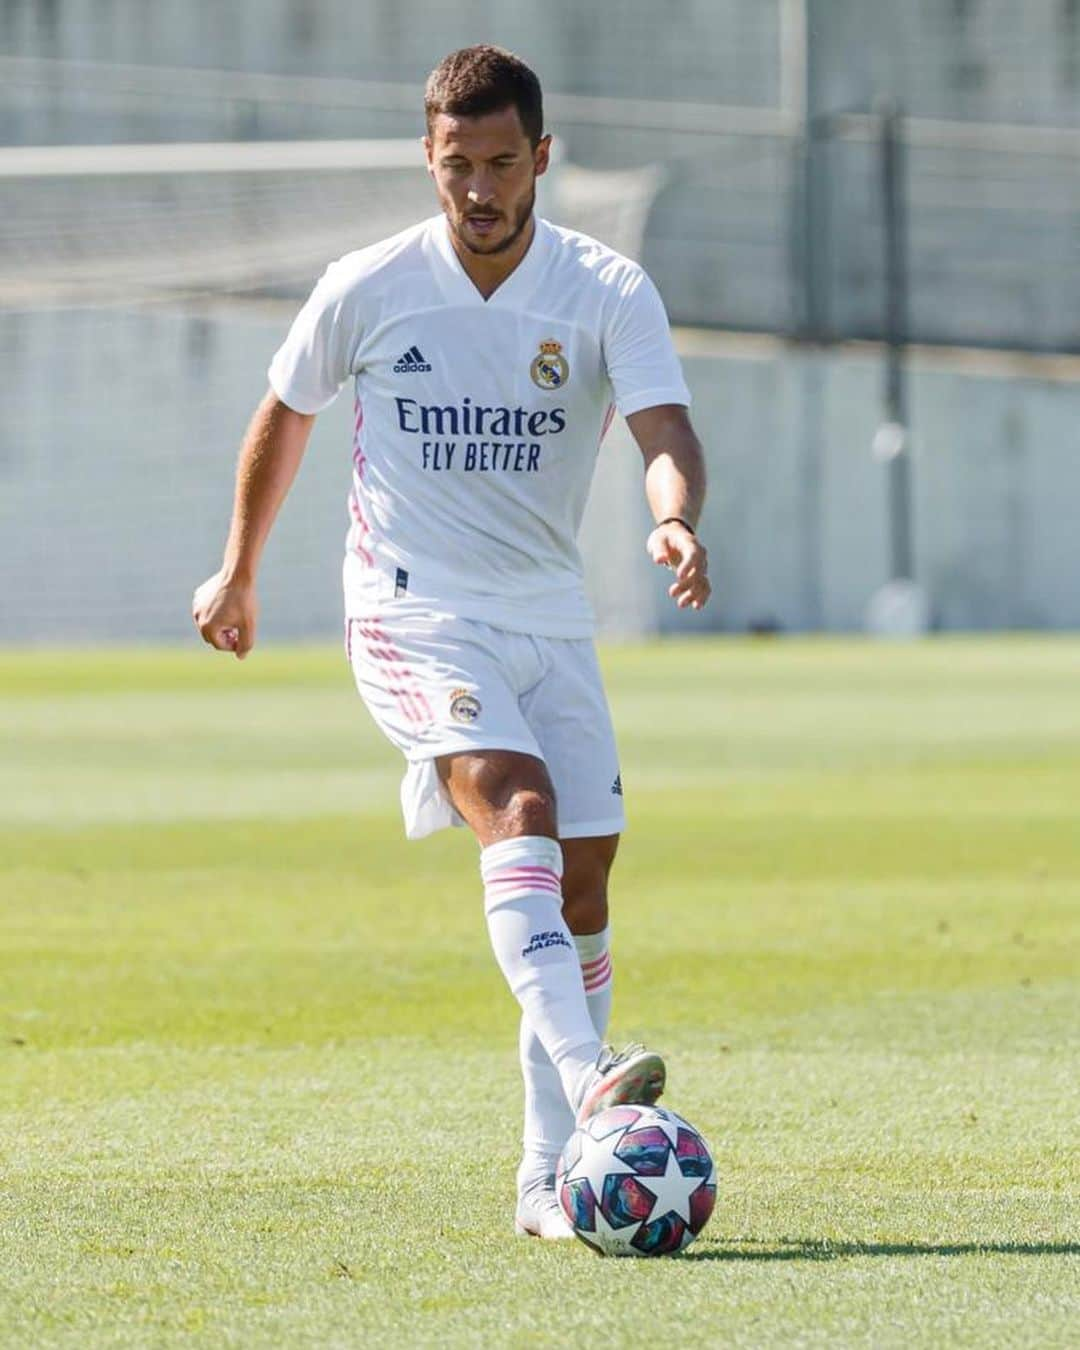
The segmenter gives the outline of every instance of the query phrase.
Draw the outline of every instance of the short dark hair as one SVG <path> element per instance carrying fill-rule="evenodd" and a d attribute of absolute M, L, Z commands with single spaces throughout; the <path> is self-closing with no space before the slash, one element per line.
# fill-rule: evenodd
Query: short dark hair
<path fill-rule="evenodd" d="M 459 116 L 480 116 L 512 106 L 516 109 L 523 129 L 535 149 L 543 135 L 542 91 L 537 76 L 524 62 L 507 50 L 489 44 L 458 49 L 444 58 L 429 75 L 425 89 L 425 114 L 429 135 L 435 117 L 441 113 Z"/>

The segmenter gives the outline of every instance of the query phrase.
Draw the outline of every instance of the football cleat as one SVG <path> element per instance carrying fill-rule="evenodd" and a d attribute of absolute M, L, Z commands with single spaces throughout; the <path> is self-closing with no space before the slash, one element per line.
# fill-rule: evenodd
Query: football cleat
<path fill-rule="evenodd" d="M 579 1127 L 599 1111 L 623 1104 L 653 1105 L 664 1091 L 666 1072 L 663 1058 L 639 1044 L 632 1044 L 617 1055 L 609 1045 L 602 1048 L 595 1066 L 586 1077 L 575 1112 L 576 1122 Z"/>
<path fill-rule="evenodd" d="M 532 1236 L 547 1240 L 573 1239 L 575 1235 L 557 1199 L 553 1174 L 519 1194 L 514 1226 L 517 1236 Z"/>

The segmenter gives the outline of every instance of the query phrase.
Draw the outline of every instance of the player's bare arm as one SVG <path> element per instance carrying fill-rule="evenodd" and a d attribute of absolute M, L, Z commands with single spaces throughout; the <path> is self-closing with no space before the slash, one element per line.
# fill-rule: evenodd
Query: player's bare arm
<path fill-rule="evenodd" d="M 193 619 L 204 640 L 217 650 L 232 651 L 242 660 L 254 646 L 257 620 L 256 574 L 263 549 L 276 515 L 293 482 L 308 443 L 315 416 L 297 413 L 269 391 L 254 413 L 243 442 L 238 461 L 232 518 L 221 569 L 196 589 L 193 600 Z"/>
<path fill-rule="evenodd" d="M 706 476 L 703 450 L 683 406 L 668 403 L 631 414 L 626 420 L 644 458 L 646 496 L 654 518 L 658 523 L 646 541 L 647 550 L 654 563 L 671 568 L 676 574 L 668 592 L 679 608 L 701 609 L 711 596 L 707 552 L 695 532 L 704 501 Z"/>

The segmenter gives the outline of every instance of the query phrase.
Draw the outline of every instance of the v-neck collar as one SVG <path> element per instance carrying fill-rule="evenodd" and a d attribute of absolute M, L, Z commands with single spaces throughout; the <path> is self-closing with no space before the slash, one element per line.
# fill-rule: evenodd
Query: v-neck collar
<path fill-rule="evenodd" d="M 526 253 L 515 268 L 486 300 L 466 271 L 452 243 L 449 224 L 444 213 L 432 219 L 429 237 L 433 245 L 432 263 L 439 285 L 448 299 L 454 303 L 490 308 L 512 306 L 524 300 L 534 289 L 549 245 L 548 226 L 540 217 L 534 216 L 534 234 Z"/>

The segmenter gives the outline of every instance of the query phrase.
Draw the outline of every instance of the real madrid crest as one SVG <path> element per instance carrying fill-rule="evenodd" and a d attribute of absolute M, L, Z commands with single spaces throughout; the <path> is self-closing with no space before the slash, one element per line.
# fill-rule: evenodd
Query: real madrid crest
<path fill-rule="evenodd" d="M 457 688 L 450 693 L 450 715 L 456 722 L 468 724 L 475 722 L 480 715 L 482 708 L 480 701 L 469 691 L 463 688 Z"/>
<path fill-rule="evenodd" d="M 530 369 L 531 379 L 536 386 L 545 390 L 559 389 L 567 383 L 570 372 L 568 362 L 562 354 L 562 344 L 555 340 L 550 339 L 541 341 L 539 354 L 533 359 Z"/>

